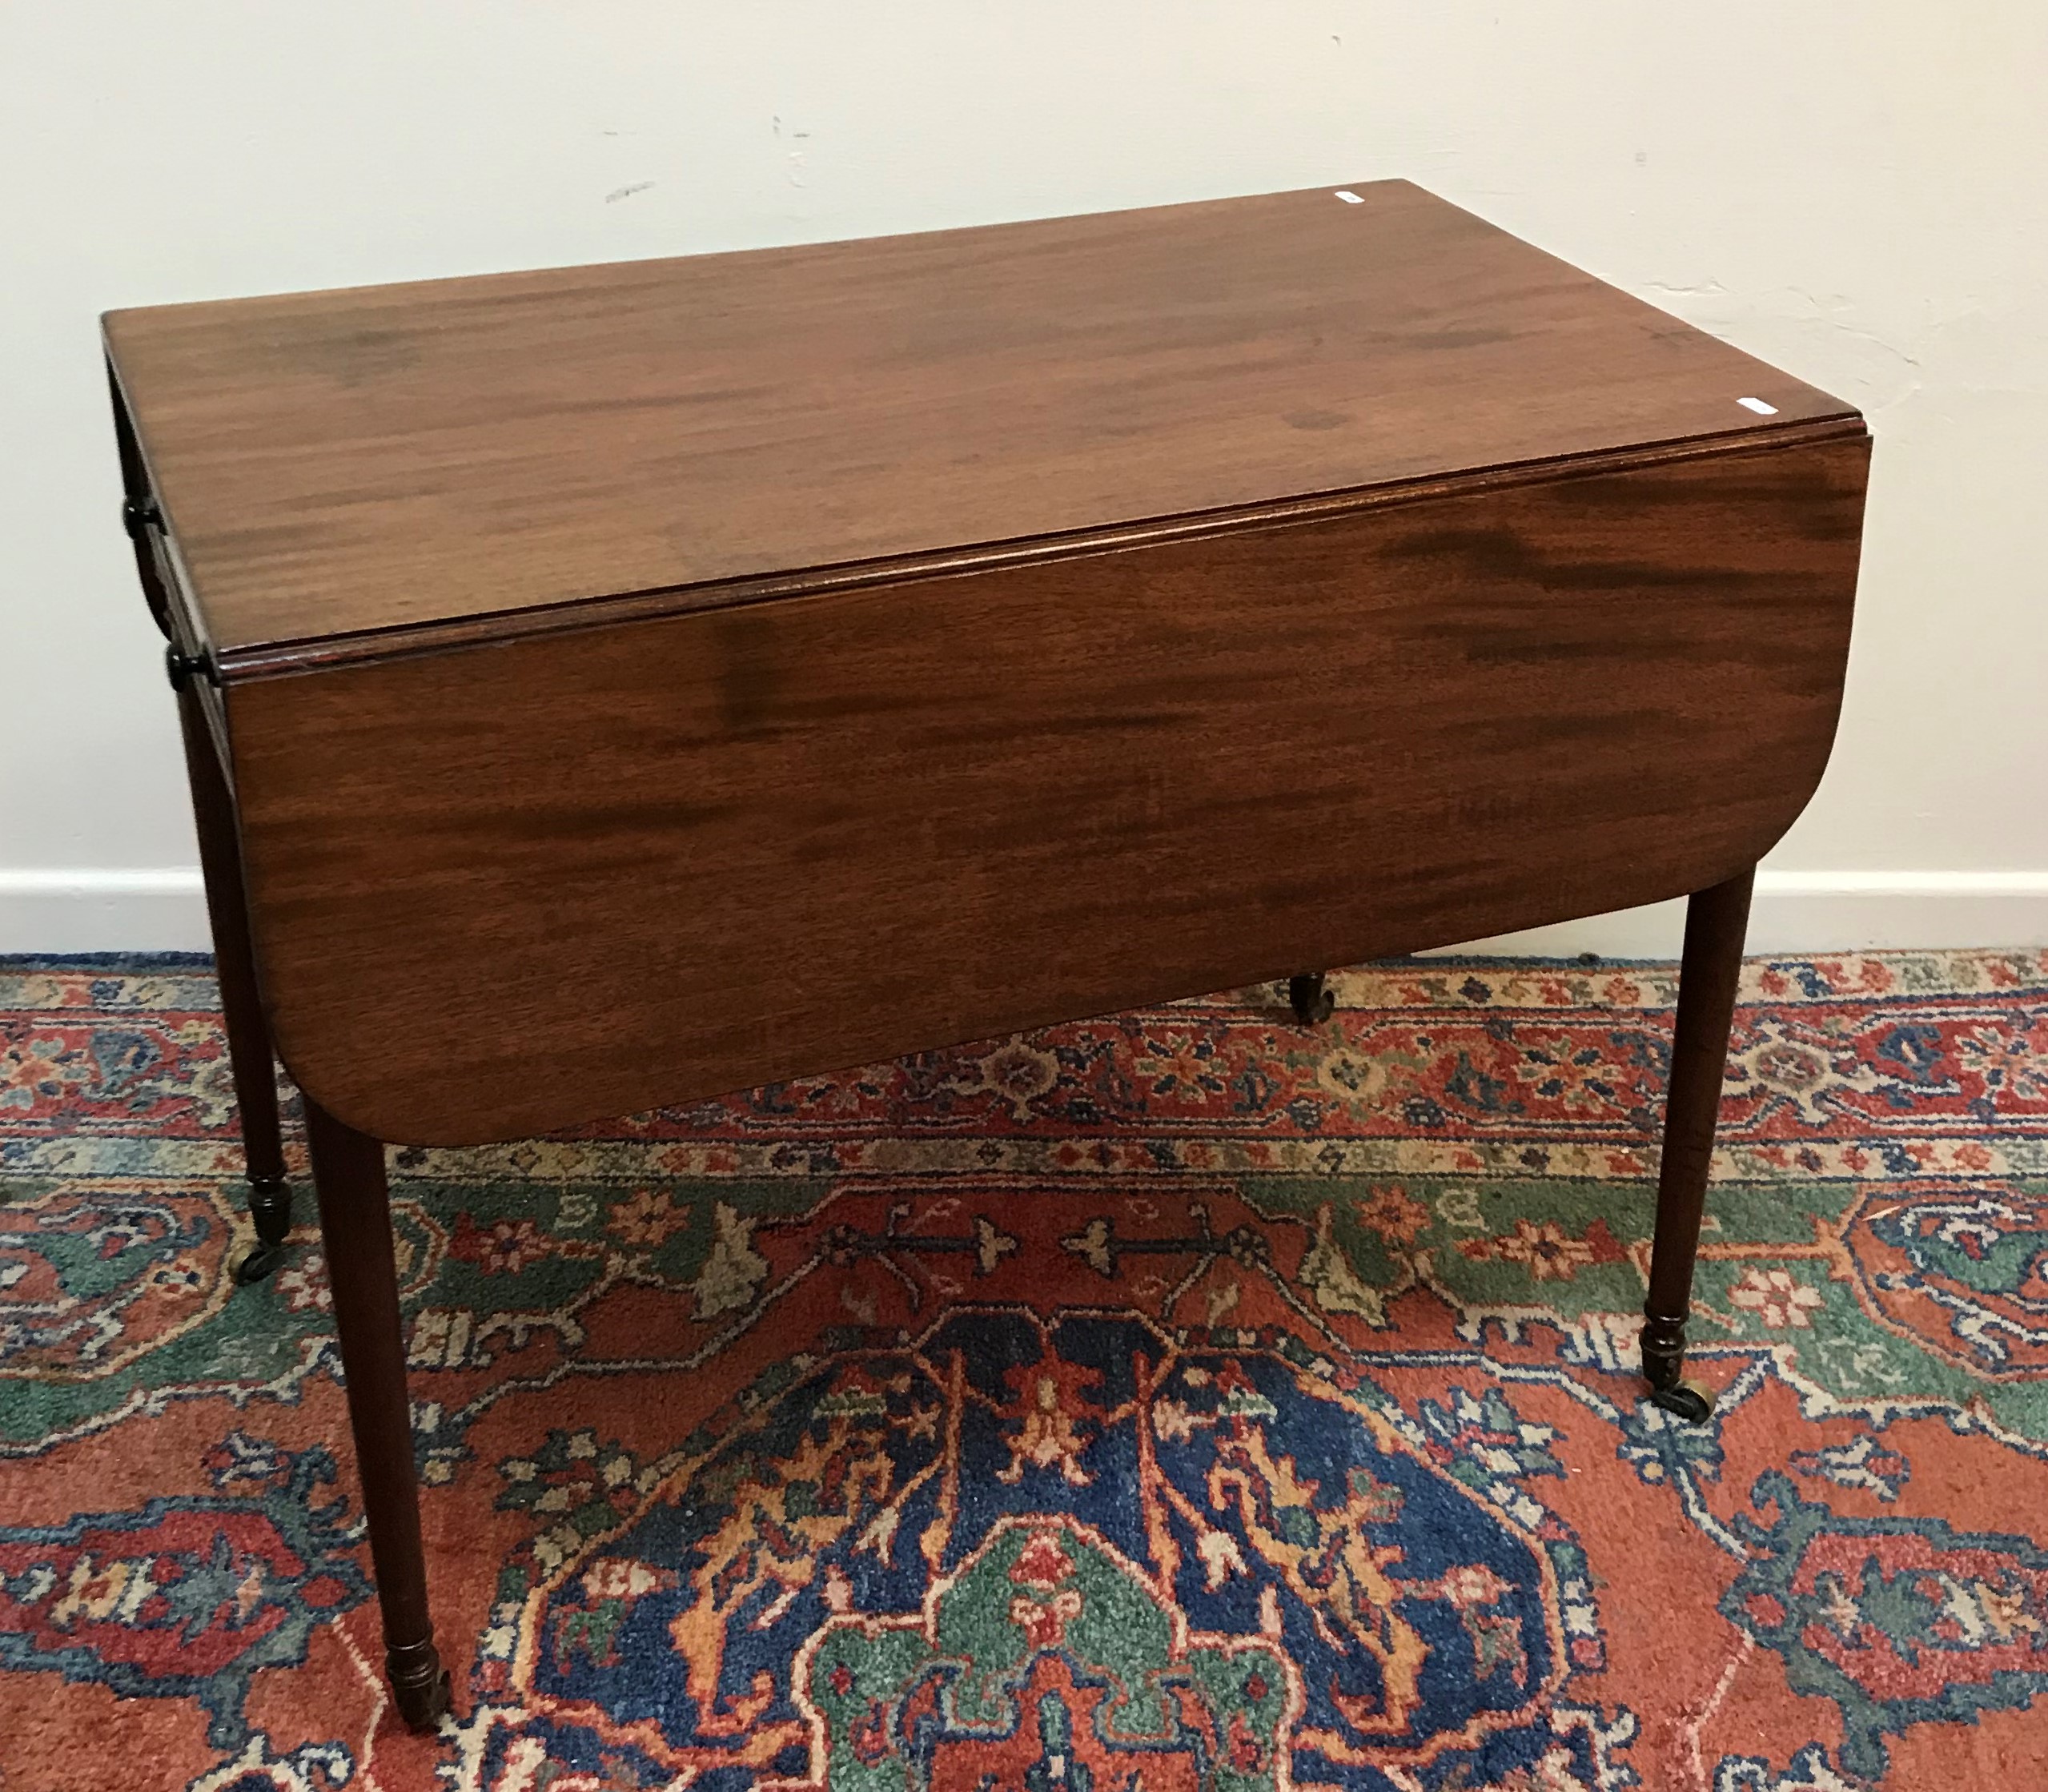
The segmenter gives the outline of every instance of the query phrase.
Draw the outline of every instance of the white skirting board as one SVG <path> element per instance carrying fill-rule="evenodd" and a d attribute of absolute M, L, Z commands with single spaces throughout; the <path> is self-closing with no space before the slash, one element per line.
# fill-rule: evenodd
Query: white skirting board
<path fill-rule="evenodd" d="M 1882 948 L 2019 947 L 2048 946 L 2048 872 L 1796 871 L 1763 869 L 1757 874 L 1746 945 L 1750 954 L 1809 954 Z M 1686 903 L 1680 899 L 1444 949 L 1443 953 L 1560 958 L 1592 951 L 1603 957 L 1669 958 L 1679 955 Z"/>
<path fill-rule="evenodd" d="M 0 870 L 0 954 L 209 950 L 211 944 L 199 871 L 194 868 Z"/>
<path fill-rule="evenodd" d="M 1805 871 L 1760 870 L 1749 937 L 1752 954 L 1805 954 L 1878 948 L 2048 946 L 2048 871 L 1966 872 Z M 142 870 L 0 870 L 0 954 L 206 950 L 210 942 L 199 874 L 195 867 Z M 1455 947 L 1444 952 L 1539 957 L 1572 956 L 1588 952 L 1617 958 L 1675 958 L 1682 934 L 1683 901 L 1630 910 Z"/>

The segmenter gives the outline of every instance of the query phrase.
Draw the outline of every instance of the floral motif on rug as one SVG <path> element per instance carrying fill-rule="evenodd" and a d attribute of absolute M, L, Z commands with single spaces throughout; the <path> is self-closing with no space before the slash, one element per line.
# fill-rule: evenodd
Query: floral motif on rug
<path fill-rule="evenodd" d="M 1644 1401 L 1635 1360 L 1674 983 L 1669 966 L 1419 961 L 1341 973 L 1331 1023 L 1299 1028 L 1275 989 L 1231 992 L 490 1149 L 395 1153 L 394 1211 L 436 1618 L 460 1695 L 440 1735 L 411 1737 L 388 1712 L 319 1240 L 307 1223 L 270 1281 L 238 1291 L 228 1268 L 247 1230 L 216 995 L 203 960 L 0 963 L 0 1787 L 271 1792 L 919 1788 L 967 1792 L 1356 1786 L 1393 1792 L 1804 1792 L 2033 1782 L 2048 1744 L 2048 954 L 1955 952 L 1751 963 L 1745 973 L 1699 1273 L 1695 1370 L 1717 1396 L 1709 1423 L 1685 1426 Z"/>

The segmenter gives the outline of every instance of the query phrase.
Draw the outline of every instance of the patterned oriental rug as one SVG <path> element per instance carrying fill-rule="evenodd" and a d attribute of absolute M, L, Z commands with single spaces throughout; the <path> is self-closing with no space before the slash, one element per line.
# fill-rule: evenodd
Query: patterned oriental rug
<path fill-rule="evenodd" d="M 2048 953 L 1951 952 L 1751 962 L 1737 1024 L 1701 1270 L 1695 1368 L 1719 1404 L 1699 1428 L 1646 1404 L 1634 1354 L 1675 981 L 1668 965 L 1412 961 L 1343 974 L 1333 1022 L 1299 1029 L 1275 987 L 1163 1006 L 492 1150 L 401 1151 L 392 1165 L 430 1568 L 459 1710 L 437 1738 L 412 1737 L 388 1714 L 321 1256 L 309 1225 L 273 1280 L 238 1291 L 227 1265 L 247 1234 L 215 989 L 200 958 L 0 963 L 0 1785 L 7 1792 L 583 1792 L 652 1787 L 1139 1792 L 1342 1786 L 1401 1792 L 1772 1791 L 2048 1784 Z"/>

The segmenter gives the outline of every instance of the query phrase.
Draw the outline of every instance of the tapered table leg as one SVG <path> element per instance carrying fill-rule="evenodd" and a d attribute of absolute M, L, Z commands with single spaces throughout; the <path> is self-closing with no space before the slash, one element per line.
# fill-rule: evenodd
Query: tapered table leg
<path fill-rule="evenodd" d="M 384 1631 L 388 1677 L 400 1715 L 415 1730 L 431 1729 L 450 1706 L 449 1682 L 432 1638 L 403 1341 L 383 1145 L 341 1124 L 308 1099 L 305 1108 L 323 1239 L 345 1376 L 347 1397 Z"/>
<path fill-rule="evenodd" d="M 1687 1316 L 1752 892 L 1753 869 L 1693 895 L 1689 904 L 1660 1178 L 1656 1219 L 1641 1348 L 1644 1370 L 1657 1404 L 1697 1422 L 1711 1411 L 1710 1398 L 1682 1380 Z"/>
<path fill-rule="evenodd" d="M 280 1260 L 291 1223 L 291 1198 L 285 1173 L 271 1040 L 259 995 L 232 802 L 211 733 L 195 691 L 188 685 L 179 690 L 179 708 L 250 1191 L 249 1203 L 259 1243 L 235 1266 L 236 1280 L 247 1284 L 267 1276 Z"/>

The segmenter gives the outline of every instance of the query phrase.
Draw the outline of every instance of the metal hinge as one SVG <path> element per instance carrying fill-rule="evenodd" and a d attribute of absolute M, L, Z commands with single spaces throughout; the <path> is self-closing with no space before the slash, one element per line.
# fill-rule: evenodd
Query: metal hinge
<path fill-rule="evenodd" d="M 195 677 L 216 684 L 219 683 L 217 671 L 208 653 L 187 654 L 174 641 L 166 646 L 166 665 L 169 681 L 174 690 L 182 692 Z"/>
<path fill-rule="evenodd" d="M 195 677 L 218 685 L 219 673 L 208 653 L 186 653 L 173 638 L 166 645 L 165 657 L 167 677 L 174 690 L 182 692 Z M 145 536 L 149 530 L 163 531 L 164 520 L 159 507 L 154 500 L 131 498 L 123 500 L 120 517 L 125 532 L 139 548 L 146 548 Z M 158 602 L 152 597 L 151 609 L 160 628 L 169 633 L 168 616 L 159 613 Z M 146 594 L 154 589 L 155 581 L 145 573 Z"/>

